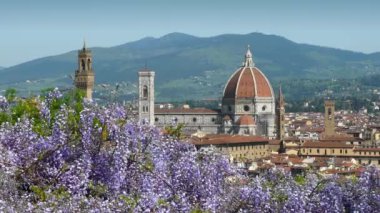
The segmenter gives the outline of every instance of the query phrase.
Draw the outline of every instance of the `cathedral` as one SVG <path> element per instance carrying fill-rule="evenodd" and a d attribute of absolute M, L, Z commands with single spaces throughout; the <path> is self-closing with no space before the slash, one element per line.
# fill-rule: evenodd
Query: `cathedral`
<path fill-rule="evenodd" d="M 269 81 L 262 71 L 255 65 L 249 45 L 242 65 L 229 78 L 224 88 L 221 109 L 192 108 L 188 107 L 177 108 L 167 107 L 157 107 L 154 103 L 154 71 L 146 70 L 139 71 L 139 119 L 161 128 L 176 123 L 181 123 L 185 124 L 184 131 L 189 134 L 201 131 L 207 134 L 224 134 L 255 135 L 273 137 L 281 138 L 282 134 L 281 130 L 275 130 L 275 120 L 280 128 L 283 121 L 280 114 L 284 112 L 284 103 L 281 91 L 279 99 L 277 102 L 278 106 L 276 107 L 274 91 Z M 276 119 L 275 114 L 277 110 L 279 119 Z"/>
<path fill-rule="evenodd" d="M 276 101 L 273 89 L 269 81 L 262 71 L 255 65 L 249 45 L 242 64 L 229 78 L 224 88 L 222 101 L 220 109 L 195 108 L 186 107 L 176 108 L 155 106 L 154 83 L 155 72 L 151 70 L 145 69 L 138 72 L 138 79 L 139 85 L 138 92 L 139 96 L 138 103 L 139 120 L 161 128 L 175 124 L 184 124 L 184 129 L 185 133 L 190 134 L 200 132 L 207 134 L 251 135 L 271 137 L 277 136 L 280 141 L 284 135 L 284 124 L 285 102 L 280 88 L 278 101 Z M 75 73 L 75 86 L 85 92 L 85 98 L 92 99 L 92 95 L 94 83 L 94 72 L 92 66 L 92 53 L 84 44 L 83 48 L 78 51 L 78 68 Z M 278 128 L 275 130 L 275 121 Z"/>

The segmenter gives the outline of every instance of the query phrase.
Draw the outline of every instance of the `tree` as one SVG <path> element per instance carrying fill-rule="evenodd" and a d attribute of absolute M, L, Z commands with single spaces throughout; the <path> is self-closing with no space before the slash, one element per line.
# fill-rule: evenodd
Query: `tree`
<path fill-rule="evenodd" d="M 165 131 L 167 134 L 168 135 L 177 139 L 183 139 L 183 131 L 184 125 L 183 123 L 179 123 L 181 124 L 167 126 L 165 127 Z"/>
<path fill-rule="evenodd" d="M 10 88 L 5 91 L 5 96 L 9 103 L 13 103 L 15 100 L 17 92 L 16 89 L 12 88 Z"/>

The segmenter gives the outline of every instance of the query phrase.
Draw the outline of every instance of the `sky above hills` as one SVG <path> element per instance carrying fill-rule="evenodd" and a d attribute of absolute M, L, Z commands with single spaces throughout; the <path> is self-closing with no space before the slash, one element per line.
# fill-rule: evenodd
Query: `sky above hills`
<path fill-rule="evenodd" d="M 262 1 L 254 0 L 206 0 L 107 0 L 68 0 L 62 1 L 40 0 L 31 1 L 19 0 L 1 0 L 0 13 L 0 66 L 10 66 L 36 58 L 57 54 L 80 48 L 85 37 L 88 46 L 99 46 L 108 47 L 139 39 L 148 36 L 158 37 L 173 32 L 181 32 L 197 36 L 205 37 L 228 33 L 244 34 L 252 32 L 281 35 L 296 42 L 313 44 L 369 53 L 380 51 L 380 14 L 378 10 L 380 6 L 380 1 L 372 0 L 363 1 L 345 0 L 325 1 L 283 0 L 279 1 L 271 0 Z"/>

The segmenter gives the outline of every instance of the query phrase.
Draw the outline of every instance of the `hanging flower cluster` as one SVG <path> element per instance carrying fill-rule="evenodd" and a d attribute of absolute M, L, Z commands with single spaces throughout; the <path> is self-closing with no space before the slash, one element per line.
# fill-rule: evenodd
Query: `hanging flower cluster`
<path fill-rule="evenodd" d="M 0 212 L 33 211 L 96 212 L 218 212 L 376 212 L 380 207 L 380 195 L 379 170 L 370 166 L 361 178 L 340 179 L 336 177 L 324 178 L 311 172 L 303 176 L 292 177 L 289 173 L 279 170 L 273 170 L 252 179 L 230 165 L 227 158 L 218 152 L 207 152 L 199 151 L 191 144 L 160 134 L 159 130 L 148 125 L 137 123 L 129 119 L 127 111 L 123 107 L 116 104 L 104 107 L 91 103 L 85 103 L 65 97 L 57 90 L 53 90 L 44 97 L 27 102 L 28 110 L 17 109 L 22 112 L 17 118 L 2 122 L 0 129 Z M 0 108 L 12 114 L 12 110 L 0 97 Z"/>

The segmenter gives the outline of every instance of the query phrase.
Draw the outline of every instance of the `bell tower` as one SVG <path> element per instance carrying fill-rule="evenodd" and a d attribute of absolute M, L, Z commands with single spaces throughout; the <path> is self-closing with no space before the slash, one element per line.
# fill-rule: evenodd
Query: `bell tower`
<path fill-rule="evenodd" d="M 277 140 L 283 140 L 285 135 L 284 122 L 285 124 L 285 104 L 284 97 L 282 93 L 281 85 L 280 85 L 278 98 L 276 102 L 276 122 L 277 130 L 276 134 Z"/>
<path fill-rule="evenodd" d="M 330 136 L 335 134 L 335 118 L 334 114 L 335 110 L 335 102 L 332 100 L 325 100 L 324 104 L 325 108 L 325 113 L 324 120 L 325 130 L 324 134 L 327 136 Z"/>
<path fill-rule="evenodd" d="M 146 120 L 150 125 L 154 125 L 154 80 L 155 72 L 151 70 L 147 70 L 146 68 L 138 72 L 139 78 L 139 120 L 141 121 Z"/>
<path fill-rule="evenodd" d="M 94 84 L 94 73 L 92 67 L 92 55 L 91 50 L 90 50 L 86 48 L 85 42 L 82 49 L 78 51 L 78 68 L 75 73 L 75 86 L 76 88 L 84 91 L 85 93 L 85 98 L 90 99 L 92 99 L 92 96 Z"/>

